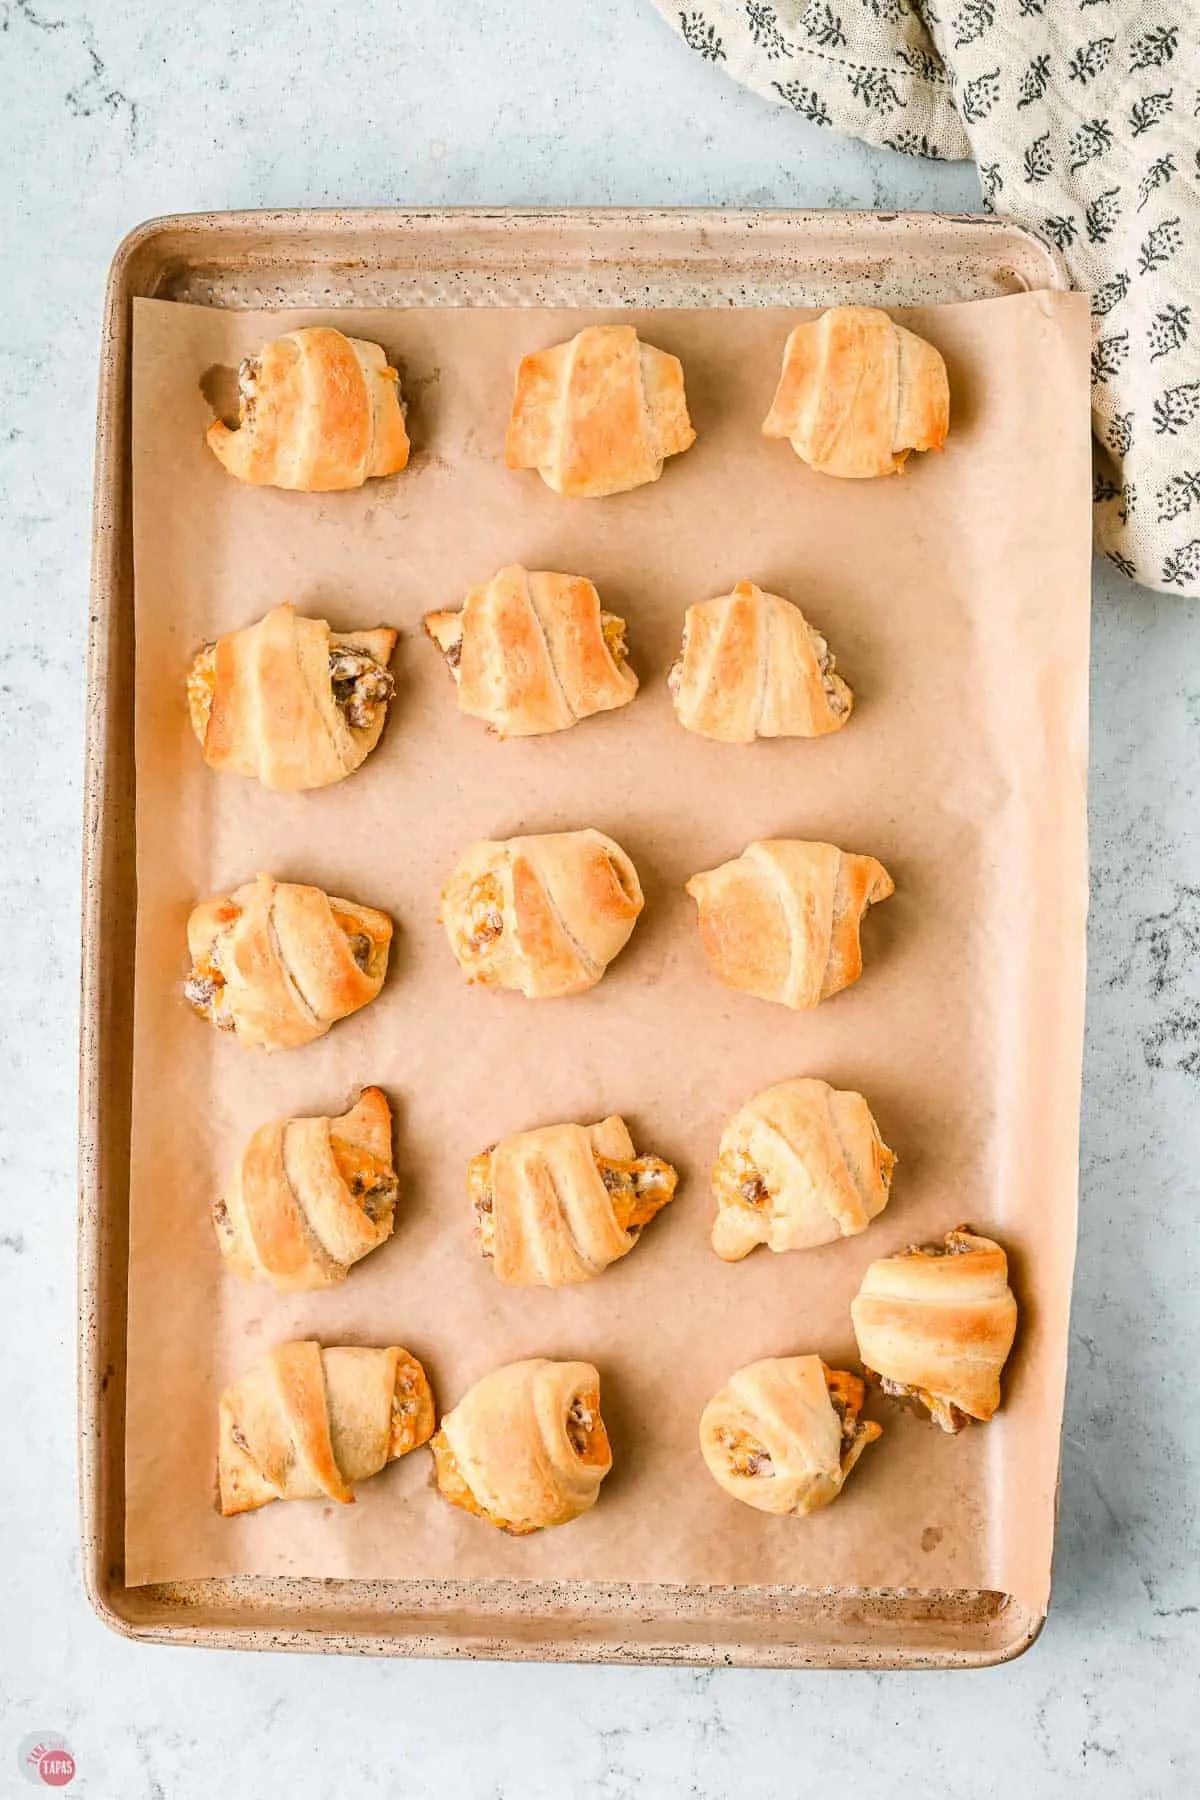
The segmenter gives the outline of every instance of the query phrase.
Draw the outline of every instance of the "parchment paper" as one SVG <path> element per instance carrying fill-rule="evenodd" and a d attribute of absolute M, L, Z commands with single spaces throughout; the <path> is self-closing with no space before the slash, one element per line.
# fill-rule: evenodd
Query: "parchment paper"
<path fill-rule="evenodd" d="M 759 433 L 794 313 L 764 309 L 600 313 L 536 309 L 254 314 L 135 301 L 134 384 L 138 897 L 127 1437 L 127 1578 L 131 1583 L 229 1573 L 1000 1588 L 1041 1606 L 1048 1586 L 1074 1235 L 1086 889 L 1084 788 L 1089 558 L 1087 303 L 1082 296 L 1039 293 L 912 313 L 949 361 L 953 402 L 947 453 L 915 459 L 902 479 L 860 483 L 821 479 Z M 329 1343 L 402 1343 L 424 1360 L 443 1408 L 497 1363 L 535 1353 L 596 1361 L 617 1464 L 593 1513 L 566 1528 L 513 1541 L 440 1501 L 421 1450 L 360 1487 L 358 1505 L 281 1504 L 230 1522 L 213 1510 L 218 1393 L 274 1342 L 309 1334 Z M 760 1516 L 725 1497 L 704 1471 L 695 1439 L 701 1406 L 739 1364 L 766 1355 L 810 1351 L 855 1366 L 848 1305 L 868 1261 L 967 1220 L 1007 1244 L 1022 1318 L 998 1419 L 953 1438 L 878 1396 L 870 1409 L 886 1428 L 834 1506 L 804 1522 Z M 281 796 L 206 769 L 188 725 L 182 680 L 196 647 L 287 598 L 338 627 L 397 625 L 399 693 L 380 749 L 353 779 L 317 795 Z M 195 900 L 265 870 L 386 908 L 398 925 L 391 970 L 380 1000 L 313 1046 L 268 1057 L 209 1030 L 182 1002 L 185 919 Z M 270 1117 L 340 1111 L 366 1082 L 383 1085 L 396 1109 L 402 1193 L 395 1238 L 333 1291 L 288 1297 L 224 1273 L 208 1212 L 248 1134 Z M 591 824 L 610 832 L 634 856 L 648 901 L 631 943 L 591 995 L 543 1004 L 465 987 L 435 917 L 440 882 L 473 838 Z M 303 496 L 239 486 L 206 451 L 204 380 L 282 330 L 326 319 L 384 346 L 402 371 L 415 453 L 407 473 L 348 495 Z M 629 1118 L 638 1147 L 671 1158 L 683 1174 L 679 1196 L 630 1256 L 591 1284 L 557 1293 L 500 1287 L 475 1251 L 462 1175 L 468 1156 L 510 1130 L 612 1112 Z M 501 744 L 456 710 L 453 683 L 419 621 L 507 561 L 588 574 L 627 623 L 642 690 L 633 705 L 558 736 Z M 724 1119 L 760 1087 L 802 1073 L 864 1091 L 900 1161 L 890 1207 L 867 1233 L 821 1250 L 722 1264 L 710 1250 L 708 1174 Z M 613 315 L 682 357 L 698 442 L 653 487 L 601 501 L 566 501 L 500 460 L 513 375 L 520 354 Z M 684 880 L 766 834 L 822 838 L 881 857 L 899 890 L 866 921 L 864 979 L 807 1016 L 723 990 L 706 973 Z M 686 607 L 747 577 L 796 600 L 828 636 L 859 703 L 848 729 L 828 739 L 737 747 L 706 743 L 676 725 L 665 684 Z"/>

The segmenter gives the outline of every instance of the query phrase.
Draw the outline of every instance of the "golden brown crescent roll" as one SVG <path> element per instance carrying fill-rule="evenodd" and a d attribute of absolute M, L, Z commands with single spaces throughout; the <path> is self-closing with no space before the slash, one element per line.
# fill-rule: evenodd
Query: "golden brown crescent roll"
<path fill-rule="evenodd" d="M 754 1097 L 733 1115 L 722 1134 L 712 1182 L 718 1210 L 712 1233 L 713 1248 L 726 1261 L 740 1260 L 761 1242 L 774 1251 L 811 1248 L 862 1232 L 887 1205 L 896 1156 L 884 1143 L 865 1099 L 857 1092 L 837 1090 L 819 1079 L 798 1078 L 775 1085 Z"/>
<path fill-rule="evenodd" d="M 943 448 L 949 425 L 949 388 L 944 360 L 932 345 L 899 325 L 880 309 L 850 306 L 830 308 L 818 320 L 796 327 L 787 338 L 779 386 L 762 429 L 766 437 L 789 439 L 797 456 L 815 470 L 842 478 L 869 478 L 901 471 L 910 452 Z"/>
<path fill-rule="evenodd" d="M 675 1169 L 656 1156 L 637 1156 L 624 1120 L 613 1115 L 594 1125 L 559 1124 L 509 1136 L 470 1160 L 466 1185 L 475 1210 L 479 1245 L 500 1280 L 508 1284 L 558 1287 L 593 1277 L 634 1248 L 644 1227 L 673 1199 L 678 1178 Z"/>
<path fill-rule="evenodd" d="M 636 869 L 622 848 L 598 830 L 591 829 L 476 843 L 467 852 L 442 890 L 440 917 L 467 981 L 515 990 L 532 999 L 577 994 L 595 985 L 629 938 L 644 903 Z"/>
<path fill-rule="evenodd" d="M 799 608 L 782 597 L 764 592 L 752 582 L 742 581 L 728 594 L 687 608 L 681 654 L 669 673 L 668 682 L 680 723 L 697 734 L 724 742 L 749 743 L 757 737 L 817 737 L 840 729 L 849 719 L 853 704 L 853 693 L 837 673 L 826 640 L 808 624 Z"/>
<path fill-rule="evenodd" d="M 263 1278 L 280 1290 L 309 1290 L 341 1282 L 355 1263 L 380 1246 L 391 1235 L 398 1187 L 392 1156 L 392 1118 L 386 1097 L 378 1088 L 366 1088 L 355 1105 L 339 1118 L 303 1117 L 277 1121 L 260 1128 L 249 1141 L 223 1196 L 214 1203 L 213 1216 L 219 1248 L 232 1271 L 247 1279 Z"/>
<path fill-rule="evenodd" d="M 300 491 L 321 492 L 358 488 L 370 477 L 388 476 L 407 465 L 409 450 L 397 373 L 379 345 L 345 336 L 334 328 L 308 326 L 267 343 L 257 356 L 245 358 L 238 369 L 240 422 L 233 431 L 219 418 L 208 427 L 207 444 L 228 472 L 246 483 Z"/>
<path fill-rule="evenodd" d="M 184 992 L 193 1007 L 219 1029 L 232 1032 L 244 1043 L 272 1049 L 300 1046 L 323 1036 L 332 1024 L 368 1004 L 380 992 L 386 971 L 393 924 L 385 914 L 306 885 L 283 882 L 261 873 L 254 881 L 200 903 L 189 916 L 187 934 L 192 967 Z"/>
<path fill-rule="evenodd" d="M 299 617 L 289 603 L 273 608 L 259 623 L 222 636 L 199 651 L 188 672 L 187 693 L 191 723 L 210 768 L 258 779 L 266 788 L 285 791 L 310 790 L 332 785 L 357 769 L 378 743 L 395 683 L 386 666 L 395 648 L 397 632 L 386 628 L 347 634 L 333 634 L 325 621 Z"/>
<path fill-rule="evenodd" d="M 569 1522 L 595 1505 L 601 1482 L 612 1466 L 611 1449 L 600 1413 L 599 1374 L 590 1363 L 533 1359 L 515 1362 L 482 1377 L 444 1417 L 431 1443 L 438 1487 L 448 1501 L 515 1536 Z"/>
<path fill-rule="evenodd" d="M 274 1500 L 327 1499 L 352 1504 L 354 1484 L 379 1472 L 385 1465 L 429 1440 L 435 1425 L 433 1398 L 422 1365 L 403 1348 L 322 1347 L 314 1341 L 283 1343 L 223 1393 L 220 1401 L 218 1467 L 220 1511 L 227 1516 L 259 1508 Z"/>
<path fill-rule="evenodd" d="M 880 1425 L 858 1419 L 865 1397 L 864 1382 L 847 1372 L 830 1370 L 816 1354 L 758 1361 L 739 1369 L 705 1407 L 700 1422 L 700 1448 L 712 1478 L 733 1497 L 762 1512 L 803 1516 L 834 1501 L 864 1448 L 882 1435 Z"/>
<path fill-rule="evenodd" d="M 863 970 L 859 926 L 868 907 L 894 893 L 892 878 L 875 858 L 842 851 L 829 844 L 788 839 L 752 842 L 738 858 L 692 877 L 685 889 L 697 901 L 702 944 L 712 973 L 726 985 L 796 1009 L 807 1009 L 856 981 Z"/>
<path fill-rule="evenodd" d="M 1008 1284 L 1006 1254 L 999 1244 L 962 1226 L 946 1234 L 943 1245 L 916 1246 L 868 1266 L 851 1310 L 862 1362 L 888 1395 L 917 1398 L 943 1430 L 956 1433 L 971 1418 L 988 1421 L 1000 1404 L 1000 1373 L 1015 1340 L 1017 1304 Z"/>
<path fill-rule="evenodd" d="M 469 592 L 461 611 L 431 612 L 425 616 L 425 629 L 441 650 L 457 684 L 459 711 L 484 720 L 500 738 L 558 732 L 593 714 L 623 706 L 635 696 L 639 681 L 626 660 L 625 621 L 602 610 L 596 588 L 584 577 L 548 572 L 531 572 L 512 564 Z"/>
<path fill-rule="evenodd" d="M 518 370 L 513 408 L 506 436 L 505 459 L 509 469 L 535 468 L 550 489 L 569 497 L 597 497 L 626 491 L 660 478 L 665 457 L 686 451 L 695 440 L 687 409 L 681 363 L 674 356 L 640 342 L 632 325 L 588 326 L 569 341 L 523 358 Z"/>

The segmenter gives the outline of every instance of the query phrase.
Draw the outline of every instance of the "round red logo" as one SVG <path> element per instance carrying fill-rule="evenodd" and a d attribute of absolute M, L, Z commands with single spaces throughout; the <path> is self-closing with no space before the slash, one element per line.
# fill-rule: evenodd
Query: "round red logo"
<path fill-rule="evenodd" d="M 19 1767 L 26 1780 L 34 1785 L 52 1788 L 66 1788 L 73 1780 L 77 1772 L 75 1759 L 65 1738 L 60 1733 L 42 1732 L 29 1735 L 22 1741 L 18 1754 Z"/>
<path fill-rule="evenodd" d="M 40 1777 L 44 1784 L 53 1787 L 65 1787 L 75 1776 L 76 1768 L 73 1756 L 69 1750 L 52 1748 L 47 1748 L 40 1757 L 37 1766 Z"/>

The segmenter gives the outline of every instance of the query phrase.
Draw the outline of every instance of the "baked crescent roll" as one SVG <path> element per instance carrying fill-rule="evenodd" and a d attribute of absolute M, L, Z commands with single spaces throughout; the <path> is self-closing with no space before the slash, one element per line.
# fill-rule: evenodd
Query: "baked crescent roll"
<path fill-rule="evenodd" d="M 859 926 L 868 907 L 894 893 L 894 882 L 874 857 L 844 852 L 829 844 L 787 839 L 752 842 L 738 858 L 692 877 L 685 889 L 697 901 L 702 944 L 712 973 L 726 985 L 796 1009 L 807 1009 L 856 981 L 863 970 Z"/>
<path fill-rule="evenodd" d="M 568 497 L 597 497 L 629 490 L 660 478 L 665 457 L 686 451 L 696 438 L 687 411 L 682 366 L 676 357 L 641 342 L 632 325 L 587 326 L 568 342 L 525 356 L 519 366 L 512 412 L 506 435 L 505 460 L 510 469 L 535 468 L 549 488 Z"/>
<path fill-rule="evenodd" d="M 817 737 L 840 729 L 850 717 L 854 695 L 838 674 L 826 640 L 808 624 L 799 608 L 782 597 L 764 592 L 752 582 L 742 581 L 729 594 L 687 608 L 681 654 L 667 677 L 679 723 L 699 735 L 725 742 L 748 743 L 759 737 Z"/>
<path fill-rule="evenodd" d="M 637 1156 L 627 1127 L 620 1117 L 612 1116 L 594 1125 L 559 1124 L 509 1136 L 470 1160 L 466 1185 L 475 1210 L 479 1246 L 504 1284 L 559 1287 L 594 1277 L 634 1248 L 644 1227 L 673 1199 L 678 1178 L 675 1168 L 656 1156 Z"/>
<path fill-rule="evenodd" d="M 624 620 L 602 610 L 596 587 L 583 577 L 548 572 L 531 572 L 512 564 L 469 592 L 461 610 L 427 613 L 424 627 L 441 651 L 457 683 L 459 711 L 484 720 L 500 738 L 558 732 L 593 714 L 623 706 L 635 697 L 639 681 L 627 661 Z"/>
<path fill-rule="evenodd" d="M 787 338 L 779 386 L 762 429 L 765 437 L 789 439 L 797 456 L 816 471 L 843 478 L 867 478 L 900 472 L 910 452 L 943 448 L 949 426 L 949 390 L 945 363 L 935 347 L 896 323 L 882 310 L 865 307 L 834 307 L 813 322 L 796 327 Z"/>
<path fill-rule="evenodd" d="M 369 478 L 390 475 L 406 467 L 409 451 L 397 371 L 389 366 L 383 348 L 327 327 L 306 327 L 267 343 L 257 356 L 245 358 L 238 371 L 240 423 L 232 430 L 219 418 L 208 427 L 206 442 L 228 472 L 246 483 L 313 493 L 358 488 Z"/>
<path fill-rule="evenodd" d="M 223 1196 L 214 1203 L 213 1218 L 219 1247 L 229 1267 L 242 1278 L 266 1280 L 278 1289 L 297 1291 L 325 1287 L 344 1280 L 352 1265 L 383 1244 L 391 1234 L 398 1187 L 392 1156 L 392 1117 L 386 1097 L 378 1088 L 366 1088 L 355 1105 L 339 1118 L 303 1117 L 273 1122 L 260 1128 L 249 1141 Z"/>
<path fill-rule="evenodd" d="M 636 869 L 622 848 L 598 830 L 591 829 L 476 843 L 467 852 L 442 890 L 440 917 L 467 982 L 515 989 L 531 999 L 577 994 L 594 986 L 629 938 L 644 903 Z"/>
<path fill-rule="evenodd" d="M 601 1482 L 612 1466 L 611 1450 L 600 1412 L 598 1371 L 587 1362 L 558 1362 L 539 1358 L 515 1362 L 482 1377 L 444 1418 L 431 1443 L 438 1489 L 449 1502 L 516 1536 L 569 1522 L 595 1505 Z"/>
<path fill-rule="evenodd" d="M 352 1504 L 354 1484 L 379 1472 L 387 1464 L 429 1440 L 435 1425 L 433 1398 L 422 1365 L 403 1348 L 322 1347 L 314 1341 L 296 1341 L 280 1345 L 222 1394 L 219 1406 L 218 1478 L 221 1513 L 227 1516 L 252 1510 L 275 1500 L 326 1499 Z"/>
<path fill-rule="evenodd" d="M 184 991 L 193 1007 L 219 1029 L 234 1033 L 243 1043 L 274 1049 L 304 1045 L 324 1035 L 331 1025 L 369 1003 L 380 992 L 386 971 L 393 924 L 384 913 L 325 893 L 317 887 L 283 882 L 261 873 L 254 881 L 200 903 L 189 916 L 187 934 L 192 966 Z"/>
<path fill-rule="evenodd" d="M 397 632 L 386 628 L 347 634 L 333 634 L 325 621 L 299 617 L 292 606 L 284 602 L 255 624 L 206 644 L 193 661 L 187 679 L 188 712 L 207 764 L 218 771 L 257 778 L 266 788 L 285 791 L 310 790 L 332 785 L 357 769 L 378 743 L 395 684 L 387 666 L 395 647 Z"/>
<path fill-rule="evenodd" d="M 722 1134 L 711 1185 L 719 1208 L 712 1232 L 713 1249 L 726 1261 L 740 1260 L 760 1243 L 777 1252 L 811 1248 L 862 1232 L 887 1205 L 896 1156 L 884 1143 L 865 1099 L 857 1092 L 837 1090 L 819 1079 L 798 1078 L 775 1085 L 754 1097 L 733 1115 Z"/>
<path fill-rule="evenodd" d="M 957 1432 L 971 1418 L 988 1421 L 1000 1404 L 1000 1373 L 1015 1340 L 1017 1304 L 1008 1284 L 1006 1255 L 1000 1245 L 961 1226 L 946 1234 L 943 1245 L 914 1246 L 899 1254 L 870 1264 L 850 1308 L 862 1362 L 886 1394 L 916 1398 L 944 1431 Z"/>
<path fill-rule="evenodd" d="M 816 1354 L 758 1361 L 739 1369 L 705 1407 L 700 1422 L 700 1449 L 713 1480 L 733 1497 L 762 1512 L 803 1516 L 835 1500 L 864 1448 L 882 1435 L 880 1426 L 857 1417 L 865 1399 L 864 1382 L 847 1372 L 830 1370 Z"/>

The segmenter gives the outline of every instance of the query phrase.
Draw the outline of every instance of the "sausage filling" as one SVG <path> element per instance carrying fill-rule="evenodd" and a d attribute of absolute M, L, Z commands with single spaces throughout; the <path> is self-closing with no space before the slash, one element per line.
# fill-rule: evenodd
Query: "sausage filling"
<path fill-rule="evenodd" d="M 846 1371 L 832 1370 L 823 1364 L 823 1370 L 831 1404 L 839 1420 L 842 1442 L 840 1459 L 844 1470 L 848 1472 L 863 1448 L 881 1435 L 879 1426 L 872 1422 L 860 1420 L 859 1415 L 865 1400 L 865 1386 L 862 1380 Z"/>
<path fill-rule="evenodd" d="M 822 685 L 830 712 L 838 717 L 848 711 L 848 703 L 844 693 L 835 680 L 836 660 L 826 641 L 819 632 L 809 627 L 809 639 L 816 658 Z"/>
<path fill-rule="evenodd" d="M 719 1206 L 746 1206 L 761 1210 L 769 1209 L 773 1197 L 761 1172 L 745 1151 L 738 1149 L 723 1151 L 714 1167 L 713 1184 Z"/>
<path fill-rule="evenodd" d="M 468 894 L 465 919 L 461 939 L 465 952 L 471 957 L 484 958 L 504 932 L 503 897 L 498 879 L 493 874 L 484 874 L 474 881 Z"/>
<path fill-rule="evenodd" d="M 392 1402 L 389 1456 L 394 1459 L 408 1452 L 427 1440 L 433 1421 L 428 1386 L 422 1367 L 412 1357 L 398 1360 Z"/>
<path fill-rule="evenodd" d="M 398 1196 L 399 1184 L 395 1173 L 380 1163 L 364 1149 L 331 1133 L 329 1141 L 332 1155 L 339 1174 L 371 1223 L 376 1226 L 390 1217 Z"/>
<path fill-rule="evenodd" d="M 261 373 L 261 360 L 256 357 L 245 357 L 238 367 L 239 426 L 253 424 L 258 395 L 258 383 Z"/>
<path fill-rule="evenodd" d="M 597 1154 L 595 1160 L 604 1185 L 612 1201 L 614 1215 L 619 1228 L 626 1233 L 639 1232 L 673 1199 L 678 1179 L 676 1170 L 660 1158 L 647 1156 L 626 1160 L 609 1159 Z"/>
<path fill-rule="evenodd" d="M 917 1386 L 899 1382 L 868 1369 L 867 1373 L 878 1385 L 883 1393 L 897 1399 L 913 1398 L 926 1408 L 932 1420 L 943 1430 L 955 1435 L 970 1422 L 970 1416 L 951 1401 Z"/>
<path fill-rule="evenodd" d="M 203 647 L 194 659 L 188 673 L 186 685 L 189 714 L 194 732 L 203 745 L 215 697 L 216 679 L 215 642 Z"/>
<path fill-rule="evenodd" d="M 727 1452 L 732 1473 L 743 1478 L 764 1476 L 773 1477 L 774 1473 L 773 1461 L 767 1448 L 747 1432 L 731 1427 L 722 1427 L 717 1434 L 718 1441 Z"/>
<path fill-rule="evenodd" d="M 216 944 L 206 958 L 196 962 L 184 984 L 184 997 L 199 1014 L 220 1030 L 231 1031 L 235 1028 L 235 1021 L 228 1004 L 225 979 L 216 961 Z"/>
<path fill-rule="evenodd" d="M 329 664 L 334 699 L 343 712 L 348 726 L 356 730 L 369 730 L 374 728 L 382 711 L 394 696 L 395 682 L 390 672 L 366 651 L 348 644 L 335 645 L 331 642 Z"/>
<path fill-rule="evenodd" d="M 623 666 L 628 659 L 628 646 L 626 636 L 627 627 L 625 620 L 615 615 L 602 611 L 601 616 L 602 631 L 605 643 L 613 660 L 617 667 Z"/>
<path fill-rule="evenodd" d="M 576 1396 L 568 1410 L 565 1423 L 566 1435 L 573 1451 L 580 1460 L 590 1466 L 606 1465 L 611 1455 L 605 1428 L 599 1412 L 599 1397 L 596 1392 Z"/>
<path fill-rule="evenodd" d="M 348 950 L 358 968 L 365 974 L 371 974 L 370 964 L 377 948 L 375 940 L 366 932 L 360 929 L 356 919 L 331 907 L 332 918 L 346 938 Z"/>

